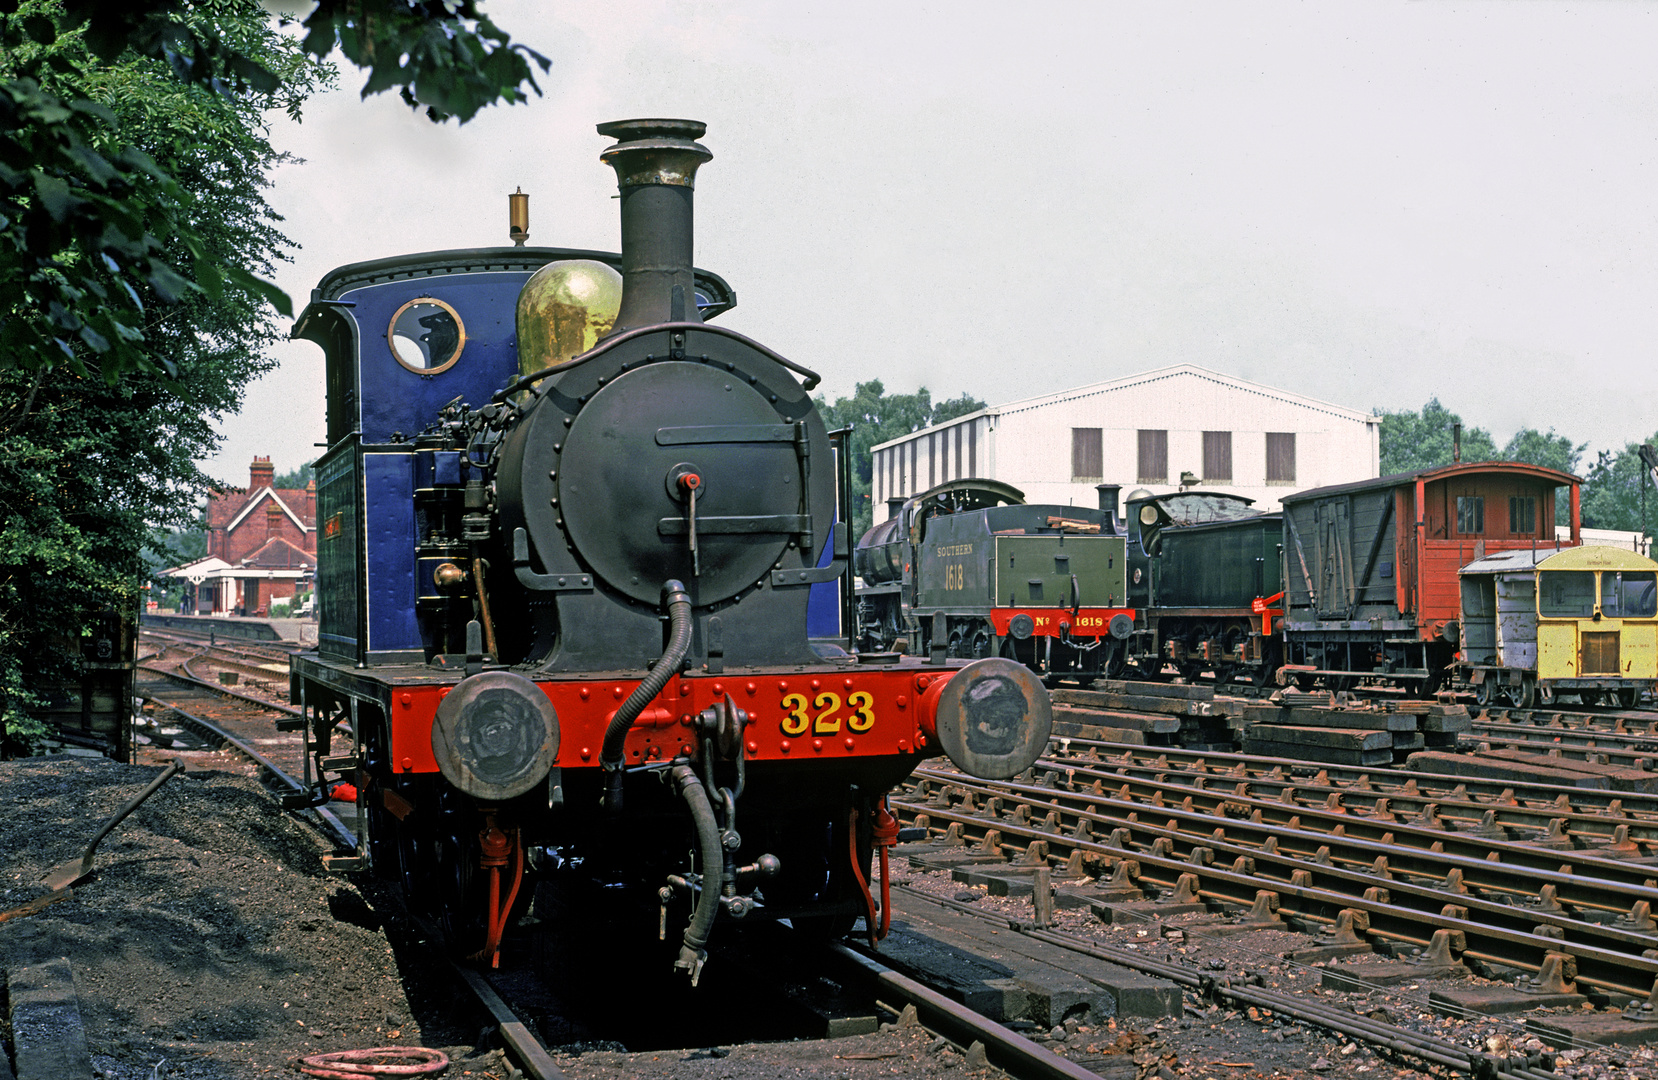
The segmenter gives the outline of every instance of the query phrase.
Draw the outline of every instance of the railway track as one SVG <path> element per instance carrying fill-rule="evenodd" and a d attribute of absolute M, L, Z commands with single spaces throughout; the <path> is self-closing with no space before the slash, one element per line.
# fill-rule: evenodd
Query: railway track
<path fill-rule="evenodd" d="M 1169 958 L 1159 959 L 1136 946 L 1124 948 L 1045 926 L 1041 922 L 986 912 L 978 906 L 928 895 L 905 886 L 897 887 L 907 901 L 935 905 L 997 925 L 1021 937 L 1171 981 L 1195 996 L 1197 1002 L 1215 1002 L 1241 1010 L 1259 1010 L 1365 1043 L 1396 1056 L 1481 1077 L 1512 1077 L 1516 1080 L 1549 1080 L 1553 1075 L 1541 1054 L 1494 1055 L 1430 1032 L 1384 1021 L 1299 994 L 1270 988 L 1247 976 L 1237 979 L 1203 973 Z M 1202 928 L 1189 925 L 1181 934 L 1202 938 Z M 1188 1002 L 1187 1012 L 1201 1011 Z"/>
<path fill-rule="evenodd" d="M 1650 772 L 1658 761 L 1658 718 L 1648 714 L 1623 714 L 1600 717 L 1534 711 L 1496 710 L 1473 722 L 1470 741 L 1514 749 L 1533 750 L 1540 748 L 1562 757 Z"/>
<path fill-rule="evenodd" d="M 1637 867 L 1588 852 L 1568 852 L 1491 839 L 1486 847 L 1459 843 L 1455 832 L 1363 819 L 1354 813 L 1319 815 L 1294 800 L 1272 808 L 1267 800 L 1238 795 L 1229 809 L 1225 799 L 1190 787 L 1177 803 L 1160 784 L 1136 786 L 1109 766 L 1051 757 L 1039 763 L 1031 783 L 976 781 L 943 768 L 918 769 L 916 792 L 894 803 L 902 819 L 937 832 L 945 842 L 1044 865 L 1051 862 L 1062 877 L 1097 876 L 1122 895 L 1164 889 L 1181 901 L 1290 913 L 1345 938 L 1428 949 L 1439 930 L 1459 935 L 1459 954 L 1489 966 L 1545 972 L 1554 953 L 1572 958 L 1579 980 L 1604 991 L 1645 998 L 1658 978 L 1658 940 L 1650 909 L 1658 868 Z M 1534 866 L 1541 854 L 1558 869 Z"/>
<path fill-rule="evenodd" d="M 894 810 L 941 841 L 1047 865 L 1059 884 L 1081 877 L 1234 911 L 1249 909 L 1329 932 L 1328 939 L 1454 955 L 1481 970 L 1536 970 L 1557 988 L 1563 960 L 1592 994 L 1646 997 L 1658 976 L 1658 937 L 1649 904 L 1658 894 L 1658 796 L 1459 779 L 1401 770 L 1355 769 L 1169 748 L 1137 748 L 1073 738 L 1058 740 L 1024 782 L 990 783 L 940 768 L 924 767 Z M 1009 928 L 1040 941 L 1140 970 L 1235 1007 L 1271 1010 L 1421 1061 L 1471 1073 L 1541 1080 L 1537 1060 L 1496 1060 L 1445 1040 L 1260 986 L 1233 985 L 1125 950 L 1020 923 Z M 220 657 L 195 655 L 161 677 L 188 682 L 165 697 L 151 688 L 150 699 L 207 739 L 235 740 L 268 762 L 258 768 L 299 791 L 298 738 L 277 739 L 275 721 L 298 713 L 216 684 L 194 666 L 218 668 Z M 890 1004 L 913 1006 L 929 1028 L 965 1046 L 980 1043 L 989 1060 L 1020 1078 L 1092 1075 L 1018 1032 L 980 1016 L 871 958 L 836 948 L 855 981 Z M 482 974 L 463 974 L 528 1076 L 560 1075 L 511 999 Z M 337 843 L 349 847 L 355 831 L 335 817 Z M 245 719 L 200 716 L 234 709 L 248 711 Z"/>
<path fill-rule="evenodd" d="M 1368 768 L 1314 764 L 1297 760 L 1161 747 L 1144 748 L 1073 738 L 1058 741 L 1059 757 L 1071 768 L 1078 762 L 1098 762 L 1118 776 L 1147 780 L 1174 791 L 1186 788 L 1209 789 L 1309 807 L 1317 806 L 1402 820 L 1429 818 L 1451 830 L 1490 832 L 1494 825 L 1518 833 L 1541 832 L 1558 846 L 1615 845 L 1620 855 L 1658 855 L 1658 796 L 1550 784 L 1465 778 L 1399 768 Z"/>

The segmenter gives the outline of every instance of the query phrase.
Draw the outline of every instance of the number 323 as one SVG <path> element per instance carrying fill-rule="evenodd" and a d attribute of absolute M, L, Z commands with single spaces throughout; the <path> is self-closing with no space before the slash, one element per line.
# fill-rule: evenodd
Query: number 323
<path fill-rule="evenodd" d="M 831 692 L 819 693 L 810 704 L 818 710 L 815 717 L 809 714 L 807 696 L 797 693 L 784 696 L 782 703 L 787 713 L 781 723 L 781 730 L 787 736 L 805 736 L 809 728 L 814 735 L 830 735 L 838 733 L 841 729 L 843 718 L 839 713 L 842 707 L 841 695 Z M 864 690 L 849 694 L 845 704 L 852 710 L 852 715 L 844 718 L 846 729 L 859 733 L 868 732 L 874 725 L 873 696 Z"/>

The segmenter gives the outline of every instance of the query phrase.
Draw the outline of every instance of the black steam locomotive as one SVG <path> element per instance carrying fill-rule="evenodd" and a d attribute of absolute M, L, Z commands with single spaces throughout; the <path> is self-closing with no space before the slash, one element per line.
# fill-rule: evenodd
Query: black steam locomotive
<path fill-rule="evenodd" d="M 980 661 L 857 656 L 840 628 L 848 548 L 836 451 L 809 394 L 819 377 L 763 345 L 706 321 L 735 306 L 729 285 L 692 265 L 692 182 L 707 152 L 700 122 L 637 119 L 599 126 L 621 190 L 622 253 L 527 247 L 434 252 L 345 266 L 326 275 L 293 331 L 326 350 L 329 449 L 318 464 L 319 648 L 294 659 L 291 680 L 317 774 L 356 777 L 364 853 L 333 865 L 397 874 L 412 905 L 439 916 L 455 945 L 493 962 L 528 874 L 569 866 L 663 906 L 694 908 L 676 966 L 697 976 L 715 919 L 790 917 L 798 926 L 845 927 L 860 913 L 876 925 L 871 856 L 897 833 L 883 798 L 922 758 L 942 752 L 975 775 L 1010 777 L 1034 761 L 1050 730 L 1046 695 L 1027 669 L 994 656 Z M 527 206 L 514 197 L 514 236 L 527 238 Z"/>
<path fill-rule="evenodd" d="M 1121 672 L 1135 618 L 1128 602 L 1126 542 L 1113 510 L 1026 504 L 1020 490 L 994 480 L 966 479 L 947 482 L 895 505 L 892 517 L 863 534 L 854 553 L 859 641 L 863 649 L 878 652 L 895 649 L 936 659 L 1002 656 L 1023 664 L 1046 679 L 1111 677 Z"/>
<path fill-rule="evenodd" d="M 1264 684 L 1274 676 L 1283 659 L 1279 636 L 1282 612 L 1282 514 L 1257 511 L 1248 498 L 1217 492 L 1183 491 L 1161 495 L 1133 492 L 1125 504 L 1128 527 L 1129 603 L 1142 614 L 1129 651 L 1140 676 L 1157 680 L 1175 670 L 1190 680 L 1203 671 L 1213 671 L 1220 680 L 1242 679 Z"/>

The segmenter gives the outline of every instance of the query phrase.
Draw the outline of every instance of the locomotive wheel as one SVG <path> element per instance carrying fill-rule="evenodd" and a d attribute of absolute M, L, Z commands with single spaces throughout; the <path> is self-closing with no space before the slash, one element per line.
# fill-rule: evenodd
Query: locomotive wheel
<path fill-rule="evenodd" d="M 1625 688 L 1617 691 L 1619 705 L 1624 709 L 1634 709 L 1639 702 L 1640 691 L 1635 688 Z"/>
<path fill-rule="evenodd" d="M 1403 681 L 1403 686 L 1408 696 L 1415 698 L 1431 698 L 1439 689 L 1443 682 L 1445 673 L 1443 669 L 1435 669 L 1428 677 Z"/>
<path fill-rule="evenodd" d="M 1496 685 L 1491 673 L 1487 672 L 1485 678 L 1477 685 L 1475 694 L 1477 703 L 1483 707 L 1488 707 L 1493 704 L 1497 693 Z"/>
<path fill-rule="evenodd" d="M 483 946 L 487 931 L 488 879 L 479 867 L 480 851 L 479 831 L 482 824 L 477 814 L 457 807 L 444 806 L 430 840 L 431 872 L 427 890 L 436 902 L 436 917 L 450 952 L 463 956 L 476 952 Z"/>
<path fill-rule="evenodd" d="M 487 930 L 484 909 L 486 899 L 477 866 L 479 855 L 475 838 L 451 836 L 441 838 L 435 847 L 440 862 L 434 883 L 434 891 L 439 900 L 438 920 L 450 952 L 467 956 L 482 947 Z"/>
<path fill-rule="evenodd" d="M 1154 658 L 1150 659 L 1143 658 L 1137 662 L 1139 677 L 1147 681 L 1158 682 L 1167 682 L 1173 677 L 1166 669 L 1166 665 Z"/>
<path fill-rule="evenodd" d="M 802 841 L 797 833 L 794 843 L 779 856 L 787 876 L 762 888 L 769 902 L 784 909 L 793 906 L 845 905 L 847 911 L 828 914 L 790 915 L 790 922 L 796 931 L 811 940 L 832 941 L 841 939 L 849 933 L 861 913 L 862 897 L 848 861 L 847 820 L 836 822 L 823 822 L 820 829 L 805 830 L 818 842 Z M 869 815 L 862 814 L 858 850 L 865 882 L 869 882 L 873 851 L 868 830 Z"/>
<path fill-rule="evenodd" d="M 392 820 L 397 877 L 406 903 L 412 911 L 421 914 L 433 914 L 436 899 L 434 887 L 437 867 L 436 846 L 425 821 L 417 810 L 401 821 Z"/>
<path fill-rule="evenodd" d="M 1509 688 L 1509 696 L 1514 705 L 1519 708 L 1526 709 L 1534 708 L 1536 701 L 1536 685 L 1534 677 L 1530 675 L 1525 675 L 1520 686 Z"/>

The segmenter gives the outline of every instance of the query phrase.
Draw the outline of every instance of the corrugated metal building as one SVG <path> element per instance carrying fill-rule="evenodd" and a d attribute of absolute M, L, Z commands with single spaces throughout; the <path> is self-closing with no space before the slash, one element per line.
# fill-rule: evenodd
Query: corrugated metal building
<path fill-rule="evenodd" d="M 1031 502 L 1095 506 L 1101 482 L 1165 493 L 1187 485 L 1251 497 L 1262 510 L 1276 510 L 1281 494 L 1375 477 L 1379 470 L 1379 417 L 1191 365 L 1179 365 L 990 408 L 874 446 L 872 500 L 879 509 L 889 498 L 909 496 L 950 479 L 973 476 L 1003 481 L 1022 489 Z M 886 510 L 876 509 L 875 520 L 885 520 Z"/>

